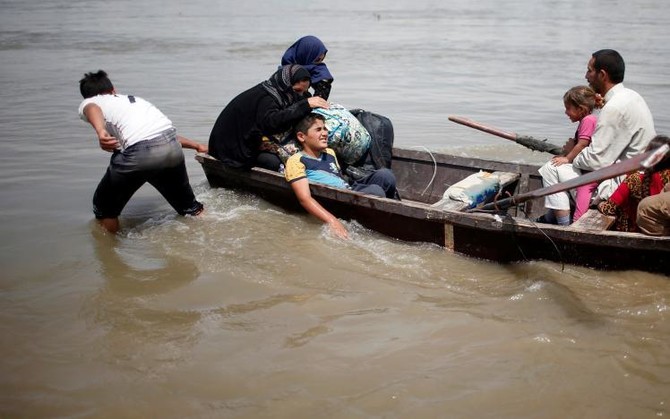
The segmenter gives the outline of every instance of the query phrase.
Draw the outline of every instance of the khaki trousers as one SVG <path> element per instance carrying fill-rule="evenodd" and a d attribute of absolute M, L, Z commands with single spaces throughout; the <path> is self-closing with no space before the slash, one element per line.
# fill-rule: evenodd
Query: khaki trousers
<path fill-rule="evenodd" d="M 670 192 L 666 191 L 659 194 L 647 197 L 641 200 L 638 206 L 637 217 L 637 225 L 642 232 L 649 235 L 660 236 L 665 236 L 670 235 Z M 666 186 L 665 190 L 669 189 Z"/>

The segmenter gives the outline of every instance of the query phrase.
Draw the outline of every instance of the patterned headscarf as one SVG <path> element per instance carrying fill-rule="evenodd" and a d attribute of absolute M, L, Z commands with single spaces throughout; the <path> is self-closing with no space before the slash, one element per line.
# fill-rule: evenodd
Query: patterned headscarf
<path fill-rule="evenodd" d="M 306 36 L 299 39 L 291 46 L 287 49 L 282 58 L 281 65 L 294 64 L 300 64 L 308 70 L 311 76 L 311 83 L 315 84 L 323 80 L 333 80 L 334 78 L 324 63 L 315 64 L 314 61 L 322 54 L 326 54 L 328 50 L 320 39 L 314 36 Z"/>
<path fill-rule="evenodd" d="M 309 72 L 301 66 L 296 64 L 281 66 L 270 78 L 262 83 L 263 88 L 267 91 L 282 108 L 287 107 L 301 98 L 298 94 L 293 91 L 292 85 L 302 80 L 310 77 Z"/>

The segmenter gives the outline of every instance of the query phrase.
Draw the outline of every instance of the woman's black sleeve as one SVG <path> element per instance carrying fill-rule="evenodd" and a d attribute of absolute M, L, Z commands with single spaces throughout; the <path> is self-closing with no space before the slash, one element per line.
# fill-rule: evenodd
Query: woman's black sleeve
<path fill-rule="evenodd" d="M 275 134 L 280 133 L 292 128 L 292 126 L 312 111 L 307 99 L 302 99 L 286 108 L 282 109 L 273 102 L 271 104 L 266 102 L 266 106 L 261 106 L 262 110 L 260 115 L 259 126 L 261 130 L 264 134 Z M 269 97 L 266 100 L 271 101 Z"/>
<path fill-rule="evenodd" d="M 322 80 L 311 86 L 314 90 L 314 96 L 318 96 L 326 100 L 327 100 L 330 94 L 331 89 L 332 85 L 332 80 Z"/>

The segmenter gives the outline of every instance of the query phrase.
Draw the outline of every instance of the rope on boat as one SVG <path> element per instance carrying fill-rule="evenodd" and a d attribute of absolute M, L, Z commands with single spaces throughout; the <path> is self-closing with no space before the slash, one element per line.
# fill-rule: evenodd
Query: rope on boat
<path fill-rule="evenodd" d="M 494 198 L 494 202 L 495 210 L 485 210 L 474 208 L 469 211 L 472 212 L 484 213 L 506 217 L 513 218 L 506 210 L 499 209 L 496 203 L 497 203 L 502 191 L 499 191 Z M 558 255 L 561 265 L 561 272 L 564 272 L 565 268 L 565 263 L 562 254 L 560 250 L 556 244 L 546 233 L 540 226 L 531 219 L 528 219 L 532 225 L 540 231 L 550 242 L 556 251 Z M 528 260 L 523 250 L 517 241 L 516 242 L 515 236 L 512 231 L 512 236 L 519 251 L 525 260 Z M 506 192 L 507 195 L 510 195 L 509 192 Z"/>
<path fill-rule="evenodd" d="M 437 170 L 437 165 L 436 160 L 433 155 L 432 153 L 427 147 L 423 146 L 414 146 L 409 148 L 421 148 L 425 150 L 430 156 L 433 162 L 433 174 L 429 183 L 428 184 L 421 193 L 421 195 L 424 195 L 425 193 L 432 184 L 436 176 Z"/>
<path fill-rule="evenodd" d="M 494 198 L 494 206 L 497 211 L 499 211 L 500 210 L 498 206 L 498 200 L 502 194 L 503 190 L 504 189 L 500 189 Z M 512 196 L 508 191 L 504 191 L 507 196 L 508 197 Z"/>
<path fill-rule="evenodd" d="M 506 210 L 499 209 L 497 203 L 502 193 L 501 189 L 494 198 L 494 202 L 495 210 L 483 210 L 475 208 L 470 209 L 469 212 L 475 212 L 501 215 L 513 218 L 512 216 L 508 214 Z M 534 227 L 538 229 L 550 242 L 556 251 L 561 263 L 561 272 L 564 272 L 565 264 L 562 254 L 554 241 L 532 220 L 528 219 Z M 425 150 L 430 155 L 433 162 L 433 174 L 430 181 L 421 193 L 422 196 L 432 184 L 436 176 L 437 170 L 437 163 L 431 151 L 426 146 L 413 146 L 409 148 L 420 148 Z M 516 240 L 514 240 L 517 247 L 524 259 L 528 260 L 523 251 Z M 507 197 L 512 195 L 506 191 Z"/>
<path fill-rule="evenodd" d="M 565 263 L 561 252 L 557 245 L 555 243 L 533 220 L 529 219 L 532 225 L 538 229 L 552 244 L 558 255 L 561 262 L 561 272 L 564 272 L 565 268 Z"/>

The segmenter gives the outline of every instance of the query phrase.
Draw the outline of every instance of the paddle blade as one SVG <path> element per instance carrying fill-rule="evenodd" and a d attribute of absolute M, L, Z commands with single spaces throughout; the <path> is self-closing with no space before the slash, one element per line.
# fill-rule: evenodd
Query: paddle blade
<path fill-rule="evenodd" d="M 505 131 L 461 117 L 452 115 L 448 117 L 449 120 L 493 135 L 513 141 L 534 151 L 546 152 L 554 155 L 558 155 L 562 154 L 562 147 L 556 145 L 551 143 L 546 140 L 539 140 L 529 136 L 521 136 L 517 134 Z"/>

